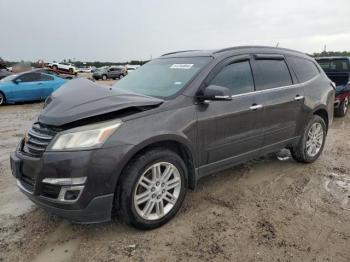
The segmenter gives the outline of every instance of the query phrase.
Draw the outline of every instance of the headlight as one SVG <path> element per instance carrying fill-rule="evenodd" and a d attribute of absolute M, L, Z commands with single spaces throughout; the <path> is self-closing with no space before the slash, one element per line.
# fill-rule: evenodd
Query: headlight
<path fill-rule="evenodd" d="M 58 134 L 54 140 L 53 140 L 48 149 L 56 151 L 66 150 L 81 149 L 92 148 L 100 146 L 105 142 L 122 123 L 120 120 L 114 121 L 103 122 L 101 123 L 89 125 L 71 129 Z"/>

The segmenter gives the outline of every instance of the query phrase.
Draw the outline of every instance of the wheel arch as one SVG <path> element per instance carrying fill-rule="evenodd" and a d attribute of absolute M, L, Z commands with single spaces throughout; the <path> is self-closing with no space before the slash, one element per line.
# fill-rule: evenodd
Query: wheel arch
<path fill-rule="evenodd" d="M 116 189 L 121 182 L 123 178 L 123 172 L 128 164 L 134 159 L 144 152 L 145 152 L 154 148 L 164 148 L 169 149 L 173 151 L 178 154 L 183 160 L 188 170 L 188 186 L 191 190 L 195 188 L 197 179 L 196 170 L 197 161 L 194 153 L 195 152 L 193 148 L 186 139 L 180 136 L 176 135 L 161 135 L 156 137 L 153 137 L 139 144 L 128 151 L 125 155 L 123 159 L 120 164 L 119 170 L 119 174 L 116 183 Z"/>
<path fill-rule="evenodd" d="M 318 107 L 313 111 L 313 115 L 317 115 L 321 117 L 325 122 L 328 130 L 329 126 L 329 117 L 328 112 L 326 108 L 327 107 L 320 106 Z"/>

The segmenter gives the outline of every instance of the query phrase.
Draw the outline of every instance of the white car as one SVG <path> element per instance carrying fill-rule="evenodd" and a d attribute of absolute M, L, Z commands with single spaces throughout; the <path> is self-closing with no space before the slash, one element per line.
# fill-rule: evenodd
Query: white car
<path fill-rule="evenodd" d="M 126 66 L 128 73 L 130 73 L 134 71 L 135 70 L 141 66 L 139 65 L 126 65 Z"/>
<path fill-rule="evenodd" d="M 60 62 L 62 63 L 52 62 L 54 63 L 50 63 L 49 66 L 50 67 L 54 70 L 59 70 L 68 71 L 70 73 L 74 74 L 78 72 L 77 68 L 72 64 L 70 63 Z"/>

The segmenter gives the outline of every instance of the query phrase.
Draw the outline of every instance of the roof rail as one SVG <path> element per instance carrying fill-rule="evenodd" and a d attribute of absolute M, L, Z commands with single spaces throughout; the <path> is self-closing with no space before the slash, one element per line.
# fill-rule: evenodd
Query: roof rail
<path fill-rule="evenodd" d="M 245 48 L 267 48 L 272 49 L 279 48 L 279 47 L 263 46 L 237 46 L 233 47 L 230 47 L 218 50 L 213 53 L 220 53 L 233 50 Z"/>
<path fill-rule="evenodd" d="M 166 53 L 160 56 L 163 56 L 170 55 L 174 54 L 188 52 L 197 51 L 201 51 L 199 50 L 182 50 L 184 51 L 179 51 Z"/>
<path fill-rule="evenodd" d="M 238 49 L 246 48 L 250 49 L 251 48 L 264 48 L 274 50 L 272 49 L 277 49 L 286 51 L 290 51 L 302 54 L 306 55 L 305 54 L 299 51 L 294 50 L 285 48 L 270 46 L 237 46 L 235 47 L 231 47 L 218 50 L 215 51 L 214 54 Z"/>

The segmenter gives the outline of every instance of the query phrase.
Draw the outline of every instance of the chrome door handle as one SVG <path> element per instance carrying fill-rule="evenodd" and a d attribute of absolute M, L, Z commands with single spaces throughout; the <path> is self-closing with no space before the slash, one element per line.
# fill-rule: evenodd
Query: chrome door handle
<path fill-rule="evenodd" d="M 249 108 L 254 111 L 262 108 L 263 107 L 260 103 L 259 105 L 253 105 Z"/>
<path fill-rule="evenodd" d="M 298 101 L 304 99 L 304 96 L 297 95 L 294 99 L 296 101 Z"/>

